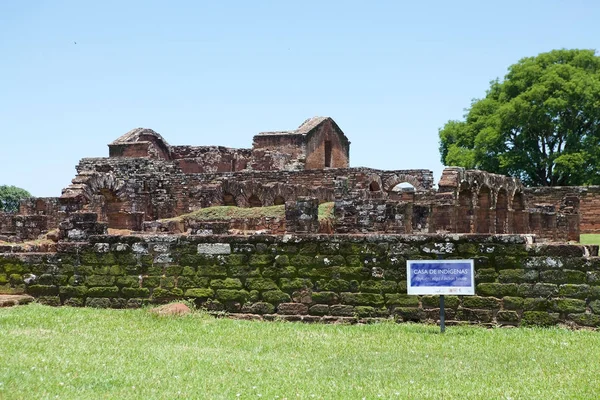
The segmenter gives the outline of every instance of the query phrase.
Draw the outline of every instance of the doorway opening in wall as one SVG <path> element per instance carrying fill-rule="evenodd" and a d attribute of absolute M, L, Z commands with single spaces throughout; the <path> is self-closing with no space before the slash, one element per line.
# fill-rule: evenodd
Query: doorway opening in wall
<path fill-rule="evenodd" d="M 331 167 L 331 162 L 332 150 L 331 141 L 325 141 L 325 167 Z"/>

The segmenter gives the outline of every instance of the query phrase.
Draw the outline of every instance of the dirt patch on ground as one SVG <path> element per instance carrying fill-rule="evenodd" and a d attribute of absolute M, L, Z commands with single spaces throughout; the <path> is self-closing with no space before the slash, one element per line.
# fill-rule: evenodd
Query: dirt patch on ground
<path fill-rule="evenodd" d="M 35 299 L 28 295 L 12 295 L 0 294 L 0 307 L 8 307 L 27 304 L 33 301 Z"/>

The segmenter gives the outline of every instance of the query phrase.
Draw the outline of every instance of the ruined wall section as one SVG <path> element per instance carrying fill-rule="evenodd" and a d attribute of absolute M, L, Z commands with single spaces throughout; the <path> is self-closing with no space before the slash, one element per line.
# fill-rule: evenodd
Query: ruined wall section
<path fill-rule="evenodd" d="M 250 169 L 258 171 L 270 171 L 274 170 L 289 171 L 297 171 L 305 169 L 306 155 L 306 137 L 292 132 L 269 132 L 257 135 L 253 137 L 252 159 Z"/>
<path fill-rule="evenodd" d="M 246 169 L 251 162 L 252 151 L 249 149 L 237 149 L 220 146 L 171 146 L 171 153 L 173 160 L 176 160 L 179 166 L 184 173 L 205 173 L 228 172 L 237 172 Z"/>
<path fill-rule="evenodd" d="M 600 186 L 584 186 L 582 187 L 537 187 L 527 188 L 525 192 L 529 203 L 539 208 L 544 207 L 548 208 L 552 207 L 553 211 L 569 215 L 579 214 L 579 225 L 581 233 L 600 233 Z"/>
<path fill-rule="evenodd" d="M 11 253 L 8 245 L 0 247 L 0 293 L 30 293 L 42 304 L 121 308 L 135 308 L 151 303 L 163 303 L 179 299 L 191 299 L 209 311 L 251 315 L 258 319 L 318 322 L 363 322 L 386 318 L 400 322 L 437 322 L 439 315 L 439 298 L 435 296 L 408 296 L 406 288 L 406 261 L 411 259 L 464 258 L 475 260 L 476 296 L 445 296 L 446 320 L 455 323 L 475 323 L 488 326 L 505 325 L 558 325 L 600 327 L 600 263 L 597 246 L 549 245 L 532 243 L 527 236 L 451 235 L 299 235 L 242 237 L 228 236 L 129 236 L 91 235 L 87 241 L 76 241 L 80 232 L 89 233 L 102 228 L 91 215 L 83 214 L 65 224 L 65 231 L 73 240 L 58 243 L 57 253 Z"/>
<path fill-rule="evenodd" d="M 307 120 L 296 132 L 306 135 L 306 156 L 305 169 L 311 169 L 336 168 L 349 168 L 349 151 L 350 143 L 336 123 L 330 118 Z"/>

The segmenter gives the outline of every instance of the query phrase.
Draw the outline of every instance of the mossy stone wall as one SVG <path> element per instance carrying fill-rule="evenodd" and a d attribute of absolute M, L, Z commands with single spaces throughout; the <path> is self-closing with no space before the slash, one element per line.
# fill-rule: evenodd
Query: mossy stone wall
<path fill-rule="evenodd" d="M 254 318 L 314 321 L 354 321 L 393 317 L 397 321 L 436 321 L 439 317 L 439 299 L 434 296 L 410 296 L 406 294 L 406 259 L 469 258 L 475 259 L 476 277 L 476 296 L 446 296 L 446 319 L 451 322 L 510 325 L 551 325 L 563 323 L 581 326 L 600 326 L 600 262 L 597 246 L 530 244 L 527 236 L 509 235 L 490 236 L 480 235 L 378 235 L 212 236 L 94 236 L 87 243 L 59 243 L 57 253 L 0 254 L 0 293 L 29 293 L 43 303 L 55 305 L 125 308 L 189 298 L 207 309 L 247 315 Z"/>

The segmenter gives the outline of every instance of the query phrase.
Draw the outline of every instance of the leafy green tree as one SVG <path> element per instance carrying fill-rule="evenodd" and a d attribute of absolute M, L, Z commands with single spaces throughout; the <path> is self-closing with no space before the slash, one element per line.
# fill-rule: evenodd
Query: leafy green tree
<path fill-rule="evenodd" d="M 15 212 L 19 210 L 20 200 L 27 198 L 32 197 L 30 193 L 23 189 L 14 186 L 0 185 L 0 211 L 9 212 Z"/>
<path fill-rule="evenodd" d="M 439 130 L 441 159 L 444 164 L 516 176 L 528 185 L 541 186 L 554 186 L 600 184 L 600 59 L 593 50 L 567 50 L 563 49 L 540 54 L 535 57 L 524 58 L 510 67 L 503 81 L 492 81 L 485 98 L 474 100 L 466 113 L 464 121 L 449 121 Z"/>

